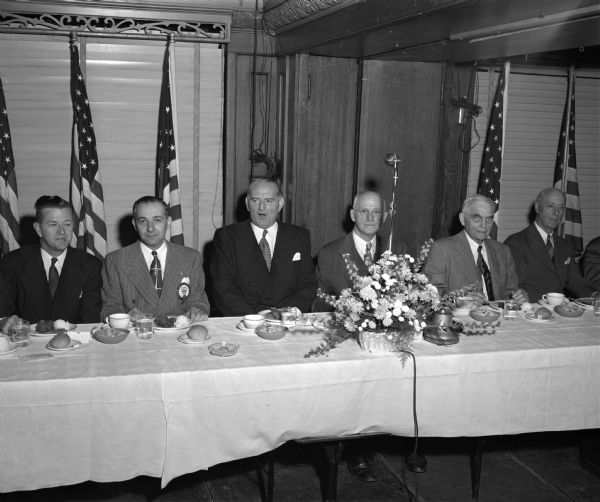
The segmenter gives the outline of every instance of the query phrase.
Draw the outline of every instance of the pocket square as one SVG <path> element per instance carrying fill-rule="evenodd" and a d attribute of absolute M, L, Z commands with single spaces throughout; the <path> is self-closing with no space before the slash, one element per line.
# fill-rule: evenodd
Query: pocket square
<path fill-rule="evenodd" d="M 564 263 L 565 265 L 569 265 L 569 264 L 571 260 L 571 259 L 569 256 L 566 261 Z"/>
<path fill-rule="evenodd" d="M 292 260 L 293 261 L 299 261 L 301 260 L 301 256 L 300 252 L 296 252 L 293 257 Z"/>

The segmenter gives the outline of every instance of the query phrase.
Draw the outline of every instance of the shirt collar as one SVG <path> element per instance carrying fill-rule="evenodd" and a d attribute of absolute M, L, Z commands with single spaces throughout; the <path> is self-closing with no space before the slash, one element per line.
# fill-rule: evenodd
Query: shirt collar
<path fill-rule="evenodd" d="M 47 251 L 40 247 L 41 255 L 44 266 L 45 271 L 48 273 L 51 265 L 52 257 Z M 65 249 L 60 255 L 56 257 L 57 261 L 55 265 L 59 274 L 61 273 L 67 253 L 67 249 Z"/>
<path fill-rule="evenodd" d="M 534 224 L 544 243 L 547 241 L 547 237 L 550 236 L 552 243 L 553 241 L 553 233 L 548 234 L 537 222 L 538 221 L 534 221 Z"/>
<path fill-rule="evenodd" d="M 147 246 L 143 242 L 139 241 L 140 248 L 149 269 L 153 259 L 152 249 Z M 168 247 L 165 240 L 160 247 L 156 250 L 158 258 L 160 260 L 162 271 L 165 267 Z"/>
<path fill-rule="evenodd" d="M 366 250 L 366 244 L 369 242 L 372 244 L 371 251 L 372 255 L 375 256 L 376 248 L 376 235 L 369 241 L 366 241 L 363 239 L 353 230 L 352 233 L 353 241 L 356 249 L 359 255 L 364 258 Z"/>

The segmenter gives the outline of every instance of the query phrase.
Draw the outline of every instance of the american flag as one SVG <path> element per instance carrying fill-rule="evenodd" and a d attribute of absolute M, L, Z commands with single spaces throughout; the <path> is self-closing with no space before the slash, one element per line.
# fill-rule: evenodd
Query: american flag
<path fill-rule="evenodd" d="M 8 117 L 2 82 L 0 78 L 0 232 L 1 256 L 19 247 L 18 240 L 19 233 L 18 198 L 18 194 L 14 160 Z"/>
<path fill-rule="evenodd" d="M 570 67 L 567 96 L 561 127 L 554 174 L 554 187 L 562 191 L 566 197 L 566 205 L 565 218 L 559 229 L 559 235 L 570 242 L 577 254 L 581 254 L 583 247 L 582 222 L 578 186 L 575 143 L 575 75 L 574 68 Z"/>
<path fill-rule="evenodd" d="M 178 177 L 179 171 L 178 162 L 176 154 L 177 146 L 175 85 L 174 80 L 175 73 L 174 56 L 173 52 L 174 46 L 170 40 L 165 51 L 163 66 L 163 72 L 159 110 L 156 171 L 156 196 L 160 198 L 169 206 L 171 219 L 170 236 L 170 241 L 179 244 L 184 244 L 183 227 Z"/>
<path fill-rule="evenodd" d="M 496 208 L 495 221 L 490 236 L 495 239 L 497 235 L 498 212 L 500 199 L 501 177 L 504 143 L 504 130 L 507 102 L 508 77 L 510 72 L 510 63 L 505 63 L 503 70 L 500 74 L 493 102 L 491 108 L 491 112 L 479 179 L 477 193 L 486 196 L 495 202 Z"/>
<path fill-rule="evenodd" d="M 107 248 L 107 237 L 104 212 L 103 192 L 100 177 L 95 135 L 92 122 L 92 118 L 84 79 L 80 69 L 79 52 L 76 44 L 73 40 L 70 47 L 71 55 L 71 82 L 70 87 L 73 113 L 71 166 L 71 202 L 79 221 L 78 228 L 73 237 L 75 246 L 102 259 L 106 254 Z"/>

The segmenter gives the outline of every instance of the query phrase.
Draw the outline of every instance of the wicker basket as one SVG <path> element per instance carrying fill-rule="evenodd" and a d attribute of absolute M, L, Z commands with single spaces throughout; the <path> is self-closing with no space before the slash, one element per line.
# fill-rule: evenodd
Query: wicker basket
<path fill-rule="evenodd" d="M 363 350 L 373 353 L 384 353 L 397 351 L 401 344 L 402 339 L 407 336 L 411 336 L 413 332 L 390 331 L 386 332 L 363 331 L 359 333 L 359 344 Z"/>

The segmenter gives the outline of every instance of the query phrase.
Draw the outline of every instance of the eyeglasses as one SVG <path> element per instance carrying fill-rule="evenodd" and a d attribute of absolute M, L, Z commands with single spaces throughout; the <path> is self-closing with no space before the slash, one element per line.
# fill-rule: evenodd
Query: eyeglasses
<path fill-rule="evenodd" d="M 381 216 L 382 212 L 381 210 L 372 210 L 363 209 L 355 211 L 359 214 L 364 218 L 369 218 L 367 217 L 371 216 L 375 218 L 379 218 Z"/>
<path fill-rule="evenodd" d="M 484 217 L 478 214 L 468 214 L 474 223 L 479 224 L 483 223 L 484 222 L 489 225 L 493 223 L 494 219 L 494 217 L 492 216 Z"/>

